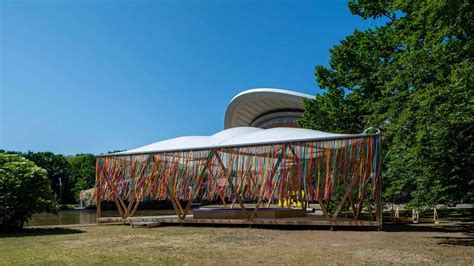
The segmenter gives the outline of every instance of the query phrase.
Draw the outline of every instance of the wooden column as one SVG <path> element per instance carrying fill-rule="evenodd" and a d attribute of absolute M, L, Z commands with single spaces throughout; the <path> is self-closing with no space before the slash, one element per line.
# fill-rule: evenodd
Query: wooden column
<path fill-rule="evenodd" d="M 381 176 L 379 176 L 376 180 L 376 184 L 374 194 L 375 192 L 376 210 L 376 218 L 377 224 L 379 229 L 382 229 L 383 220 L 382 217 L 383 217 L 382 212 L 383 211 L 382 204 L 382 197 L 381 192 L 382 194 L 381 187 Z"/>
<path fill-rule="evenodd" d="M 356 176 L 353 180 L 349 188 L 344 195 L 335 212 L 333 215 L 332 220 L 334 220 L 336 219 L 344 204 L 349 196 L 349 195 L 357 184 L 359 182 L 360 176 Z"/>
<path fill-rule="evenodd" d="M 233 193 L 235 193 L 235 197 L 231 206 L 231 208 L 233 208 L 235 201 L 236 200 L 237 200 L 239 204 L 247 219 L 248 220 L 250 219 L 250 215 L 249 215 L 245 206 L 241 198 L 232 182 L 230 175 L 226 174 L 228 173 L 228 170 L 223 163 L 218 153 L 218 150 L 215 150 L 214 155 L 218 161 L 219 164 L 222 169 L 226 175 L 227 182 L 228 182 L 230 186 Z"/>
<path fill-rule="evenodd" d="M 101 218 L 101 182 L 99 170 L 99 161 L 100 159 L 98 157 L 96 164 L 96 177 L 97 181 L 96 188 L 96 221 L 98 225 L 99 223 L 99 218 Z"/>
<path fill-rule="evenodd" d="M 277 159 L 277 160 L 270 173 L 271 176 L 268 176 L 263 182 L 262 186 L 265 187 L 266 184 L 268 179 L 271 177 L 273 179 L 274 175 L 275 177 L 276 172 L 280 166 L 281 162 L 286 151 L 286 146 L 284 143 L 283 146 L 281 149 L 280 157 L 279 155 Z M 252 220 L 256 217 L 258 209 L 263 200 L 263 196 L 261 194 L 261 196 L 258 200 L 257 205 L 256 205 L 254 210 L 249 218 L 249 221 L 254 221 Z M 273 195 L 273 190 L 272 192 L 269 200 L 269 204 L 270 203 L 272 199 L 271 198 Z"/>
<path fill-rule="evenodd" d="M 382 177 L 382 173 L 380 169 L 382 169 L 382 159 L 381 161 L 382 155 L 382 149 L 381 147 L 382 143 L 381 139 L 382 137 L 380 131 L 379 131 L 377 140 L 378 142 L 378 154 L 379 158 L 378 159 L 379 165 L 379 169 L 380 173 L 377 179 L 377 184 L 378 194 L 377 192 L 378 198 L 378 202 L 377 200 L 378 208 L 378 215 L 379 219 L 378 222 L 379 226 L 379 230 L 381 230 L 383 225 L 383 212 L 382 191 L 382 181 L 381 183 Z"/>
<path fill-rule="evenodd" d="M 196 184 L 197 184 L 193 191 L 191 189 L 190 193 L 186 207 L 182 210 L 181 220 L 184 220 L 192 204 L 192 203 L 197 195 L 195 195 L 199 189 L 200 184 L 201 186 L 201 181 L 207 171 L 208 168 L 210 164 L 215 153 L 215 151 L 211 150 L 206 160 L 202 170 L 196 180 Z M 176 198 L 177 203 L 178 207 L 182 208 L 180 203 L 178 199 Z"/>
<path fill-rule="evenodd" d="M 264 188 L 266 184 L 266 183 L 270 177 L 273 179 L 273 178 L 281 163 L 283 157 L 286 150 L 286 146 L 284 145 L 281 152 L 280 156 L 278 158 L 276 163 L 273 167 L 270 174 L 271 176 L 267 177 L 264 181 L 262 185 Z M 262 197 L 260 197 L 254 210 L 248 220 L 251 221 L 255 218 L 261 203 L 263 202 L 263 195 L 259 195 Z M 271 197 L 270 200 L 271 202 Z"/>

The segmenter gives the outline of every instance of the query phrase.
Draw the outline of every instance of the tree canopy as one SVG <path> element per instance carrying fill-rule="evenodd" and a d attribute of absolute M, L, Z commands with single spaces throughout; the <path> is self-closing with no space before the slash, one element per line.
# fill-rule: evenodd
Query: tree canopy
<path fill-rule="evenodd" d="M 50 181 L 49 183 L 59 204 L 73 204 L 78 202 L 80 191 L 92 188 L 95 184 L 95 170 L 96 156 L 92 154 L 79 154 L 72 156 L 65 156 L 61 154 L 55 154 L 51 152 L 35 152 L 29 151 L 25 153 L 12 151 L 6 152 L 0 149 L 0 152 L 19 155 L 24 157 L 33 162 L 38 166 L 45 170 Z"/>
<path fill-rule="evenodd" d="M 0 230 L 7 230 L 21 228 L 25 222 L 34 213 L 55 211 L 57 205 L 45 170 L 37 166 L 32 162 L 22 157 L 15 154 L 7 154 L 0 151 Z"/>
<path fill-rule="evenodd" d="M 74 184 L 73 192 L 74 192 L 75 199 L 79 199 L 79 193 L 83 190 L 89 189 L 95 186 L 95 178 L 96 156 L 92 154 L 77 154 L 76 156 L 70 157 L 68 159 L 70 166 L 70 178 Z"/>
<path fill-rule="evenodd" d="M 358 1 L 352 0 L 347 4 L 352 13 L 366 19 L 385 20 L 385 25 L 363 31 L 356 30 L 331 49 L 329 67 L 317 66 L 315 73 L 317 83 L 324 92 L 313 99 L 305 101 L 305 112 L 299 124 L 303 127 L 336 132 L 360 133 L 366 127 L 377 127 L 383 129 L 384 143 L 384 172 L 385 186 L 384 193 L 386 197 L 408 194 L 411 199 L 409 203 L 415 206 L 425 206 L 437 203 L 452 203 L 462 201 L 473 201 L 474 182 L 473 178 L 474 144 L 474 90 L 472 86 L 474 79 L 474 44 L 472 37 L 474 22 L 474 10 L 472 1 L 426 0 L 417 1 L 387 0 Z"/>
<path fill-rule="evenodd" d="M 60 204 L 68 203 L 72 203 L 75 201 L 72 193 L 68 193 L 72 190 L 73 184 L 69 177 L 70 173 L 70 166 L 64 155 L 59 154 L 55 154 L 51 152 L 32 152 L 30 151 L 21 155 L 30 160 L 40 167 L 46 170 L 48 178 L 50 179 L 52 189 L 56 196 Z"/>

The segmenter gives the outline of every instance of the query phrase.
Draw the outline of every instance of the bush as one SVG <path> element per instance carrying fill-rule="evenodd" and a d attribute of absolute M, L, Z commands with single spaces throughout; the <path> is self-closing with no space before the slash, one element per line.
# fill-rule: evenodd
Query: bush
<path fill-rule="evenodd" d="M 32 162 L 20 156 L 13 154 L 0 153 L 0 230 L 12 230 L 21 228 L 27 220 L 33 213 L 48 212 L 54 212 L 57 208 L 57 204 L 53 193 L 45 170 L 37 166 Z"/>

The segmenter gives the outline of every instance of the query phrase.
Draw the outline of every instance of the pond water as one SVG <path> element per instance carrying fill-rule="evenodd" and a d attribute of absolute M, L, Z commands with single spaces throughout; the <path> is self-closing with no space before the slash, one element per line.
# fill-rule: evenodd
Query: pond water
<path fill-rule="evenodd" d="M 96 217 L 96 209 L 79 209 L 77 210 L 62 210 L 55 214 L 50 214 L 46 213 L 38 214 L 33 215 L 31 219 L 27 222 L 27 226 L 59 225 L 78 224 L 92 224 L 97 222 Z M 137 211 L 136 216 L 151 216 L 166 215 L 175 214 L 174 210 L 143 210 L 141 211 Z M 102 211 L 102 217 L 118 217 L 119 215 L 117 211 Z"/>

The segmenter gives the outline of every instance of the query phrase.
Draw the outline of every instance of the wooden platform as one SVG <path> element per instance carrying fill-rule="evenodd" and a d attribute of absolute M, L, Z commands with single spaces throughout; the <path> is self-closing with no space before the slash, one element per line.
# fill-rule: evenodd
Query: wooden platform
<path fill-rule="evenodd" d="M 321 216 L 310 214 L 304 217 L 280 218 L 255 218 L 252 222 L 245 219 L 195 219 L 192 215 L 188 215 L 185 220 L 179 220 L 177 215 L 159 216 L 153 216 L 131 217 L 124 219 L 120 217 L 107 217 L 99 218 L 99 224 L 128 224 L 137 226 L 138 225 L 148 224 L 167 225 L 175 225 L 179 224 L 184 225 L 230 225 L 284 225 L 307 226 L 356 227 L 373 227 L 377 229 L 378 225 L 376 221 L 358 220 L 339 218 L 333 221 Z"/>
<path fill-rule="evenodd" d="M 246 219 L 246 214 L 242 209 L 232 208 L 234 209 L 226 208 L 202 208 L 193 210 L 193 219 Z M 306 210 L 289 208 L 260 208 L 254 217 L 259 218 L 270 218 L 272 219 L 279 218 L 306 217 Z M 252 213 L 254 210 L 254 208 L 246 208 L 248 213 Z"/>

